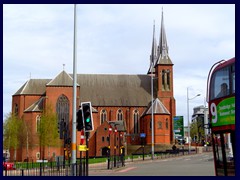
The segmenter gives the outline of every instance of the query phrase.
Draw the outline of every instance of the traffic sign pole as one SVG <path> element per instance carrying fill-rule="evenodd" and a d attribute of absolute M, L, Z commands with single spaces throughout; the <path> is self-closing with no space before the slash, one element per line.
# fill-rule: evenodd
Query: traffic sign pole
<path fill-rule="evenodd" d="M 114 135 L 114 167 L 116 167 L 116 140 L 117 132 L 117 128 L 115 124 Z"/>
<path fill-rule="evenodd" d="M 85 132 L 86 134 L 86 144 L 87 148 L 86 153 L 86 176 L 88 176 L 88 162 L 89 156 L 89 152 L 88 147 L 89 149 L 88 145 L 89 147 L 89 136 L 90 132 Z"/>
<path fill-rule="evenodd" d="M 80 170 L 80 176 L 82 176 L 82 151 L 80 151 L 80 167 L 79 172 Z M 81 130 L 80 141 L 81 146 L 84 142 L 84 130 Z"/>
<path fill-rule="evenodd" d="M 110 151 L 111 153 L 110 142 L 110 135 L 112 132 L 112 127 L 113 126 L 109 125 L 109 144 L 108 157 L 108 169 L 110 169 L 110 153 L 111 155 Z"/>

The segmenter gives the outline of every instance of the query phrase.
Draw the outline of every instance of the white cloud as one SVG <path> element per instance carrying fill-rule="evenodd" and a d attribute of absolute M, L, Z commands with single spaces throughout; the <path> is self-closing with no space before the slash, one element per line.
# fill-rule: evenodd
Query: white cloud
<path fill-rule="evenodd" d="M 133 4 L 124 5 L 84 4 L 79 4 L 77 7 L 78 12 L 77 21 L 77 55 L 78 73 L 102 73 L 133 74 L 145 74 L 148 70 L 151 47 L 153 22 L 155 19 L 157 41 L 159 38 L 159 32 L 161 20 L 162 6 L 164 11 L 164 20 L 169 48 L 170 56 L 174 64 L 174 92 L 177 105 L 177 115 L 186 115 L 187 108 L 186 103 L 186 87 L 191 87 L 190 93 L 194 96 L 195 92 L 203 95 L 191 101 L 191 106 L 197 105 L 202 105 L 206 92 L 206 81 L 209 69 L 217 61 L 223 59 L 228 59 L 235 56 L 235 5 L 227 4 L 188 5 L 180 4 L 143 4 L 139 5 Z M 3 88 L 4 114 L 8 113 L 11 109 L 11 96 L 28 80 L 31 72 L 32 78 L 54 78 L 62 69 L 62 64 L 66 64 L 65 70 L 71 74 L 73 70 L 73 5 L 69 4 L 26 5 L 26 4 L 17 5 L 9 4 L 3 4 L 3 77 L 4 83 Z"/>

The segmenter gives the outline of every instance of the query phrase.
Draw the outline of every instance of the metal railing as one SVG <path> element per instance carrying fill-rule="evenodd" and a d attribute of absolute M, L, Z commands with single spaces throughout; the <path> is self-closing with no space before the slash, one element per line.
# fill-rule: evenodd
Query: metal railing
<path fill-rule="evenodd" d="M 3 176 L 72 176 L 72 172 L 73 168 L 76 169 L 76 176 L 87 176 L 88 174 L 86 171 L 86 160 L 83 158 L 80 162 L 79 158 L 75 164 L 71 164 L 69 160 L 64 163 L 62 161 L 46 162 L 34 162 L 14 163 L 14 170 L 6 170 L 8 169 L 3 170 Z M 133 153 L 133 154 L 126 156 L 97 157 L 93 158 L 89 158 L 89 162 L 88 167 L 89 171 L 100 170 L 110 170 L 122 167 L 132 162 L 146 160 L 151 160 L 151 153 L 149 154 Z M 200 153 L 194 148 L 190 150 L 192 151 L 188 151 L 188 149 L 180 149 L 175 151 L 171 150 L 162 151 L 154 152 L 154 159 L 162 159 L 169 158 L 186 155 L 193 154 Z M 203 147 L 201 151 L 204 152 L 208 152 L 212 151 L 212 146 Z"/>

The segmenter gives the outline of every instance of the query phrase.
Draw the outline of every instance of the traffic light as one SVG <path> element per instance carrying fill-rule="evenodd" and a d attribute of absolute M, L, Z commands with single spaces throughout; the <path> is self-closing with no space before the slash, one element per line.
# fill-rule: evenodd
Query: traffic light
<path fill-rule="evenodd" d="M 65 143 L 66 145 L 69 144 L 67 145 L 71 144 L 71 138 L 67 138 L 66 140 L 65 138 Z"/>
<path fill-rule="evenodd" d="M 91 102 L 83 102 L 82 104 L 81 102 L 82 111 L 82 115 L 85 128 L 85 132 L 88 132 L 94 130 L 93 121 L 92 115 Z"/>
<path fill-rule="evenodd" d="M 83 129 L 83 124 L 82 113 L 82 109 L 79 109 L 77 113 L 77 130 L 80 131 Z"/>

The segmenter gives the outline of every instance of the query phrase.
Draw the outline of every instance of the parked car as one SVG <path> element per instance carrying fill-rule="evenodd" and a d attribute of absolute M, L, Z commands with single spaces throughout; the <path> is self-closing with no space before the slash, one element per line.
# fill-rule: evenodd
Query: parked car
<path fill-rule="evenodd" d="M 3 162 L 3 170 L 15 170 L 15 166 L 13 162 Z"/>

